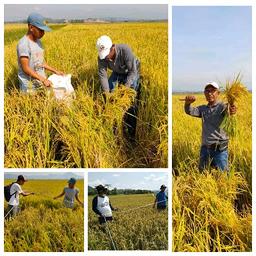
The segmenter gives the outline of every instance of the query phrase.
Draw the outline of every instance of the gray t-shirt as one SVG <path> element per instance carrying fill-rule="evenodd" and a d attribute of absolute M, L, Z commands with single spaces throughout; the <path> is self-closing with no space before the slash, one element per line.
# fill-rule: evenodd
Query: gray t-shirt
<path fill-rule="evenodd" d="M 204 105 L 193 107 L 190 105 L 185 105 L 184 109 L 187 114 L 196 117 L 202 118 L 202 145 L 208 145 L 208 146 L 216 144 L 217 145 L 228 142 L 228 136 L 224 130 L 220 128 L 220 126 L 222 122 L 225 115 L 225 113 L 227 109 L 227 104 L 226 104 L 222 102 L 217 102 L 216 104 L 212 106 Z"/>
<path fill-rule="evenodd" d="M 69 208 L 73 208 L 74 206 L 75 199 L 76 195 L 80 194 L 79 193 L 79 189 L 75 188 L 72 189 L 68 187 L 65 187 L 64 190 L 64 198 L 63 202 L 66 207 Z"/>
<path fill-rule="evenodd" d="M 103 59 L 102 61 L 99 57 L 98 60 L 98 72 L 101 84 L 103 90 L 108 92 L 109 91 L 109 87 L 107 73 L 107 69 L 109 69 L 119 74 L 126 74 L 127 76 L 127 80 L 126 84 L 127 86 L 131 86 L 133 82 L 136 78 L 139 71 L 138 68 L 139 62 L 128 45 L 124 44 L 117 44 L 115 45 L 116 53 L 116 57 L 114 61 Z"/>
<path fill-rule="evenodd" d="M 20 61 L 20 57 L 28 57 L 29 59 L 29 65 L 31 69 L 32 69 L 42 76 L 46 78 L 45 71 L 43 67 L 42 66 L 44 62 L 44 50 L 42 44 L 40 40 L 35 41 L 30 40 L 26 35 L 22 37 L 18 43 L 17 47 L 18 67 L 18 76 L 20 88 L 22 91 L 27 92 L 30 90 L 36 89 L 39 85 L 39 81 L 27 75 L 22 69 Z"/>

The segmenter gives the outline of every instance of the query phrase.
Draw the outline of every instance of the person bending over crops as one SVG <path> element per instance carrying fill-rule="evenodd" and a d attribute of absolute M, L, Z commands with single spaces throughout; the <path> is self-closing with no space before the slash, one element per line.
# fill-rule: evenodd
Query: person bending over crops
<path fill-rule="evenodd" d="M 68 181 L 68 187 L 65 187 L 62 193 L 54 198 L 55 199 L 57 199 L 63 196 L 64 196 L 63 202 L 64 206 L 68 208 L 72 208 L 73 209 L 75 205 L 75 198 L 79 203 L 79 204 L 83 206 L 83 204 L 80 200 L 78 194 L 79 196 L 79 189 L 75 187 L 76 181 L 76 179 L 74 178 L 70 178 Z"/>
<path fill-rule="evenodd" d="M 8 204 L 7 213 L 5 217 L 9 219 L 9 218 L 14 217 L 20 212 L 19 203 L 19 195 L 25 196 L 34 195 L 34 193 L 32 192 L 26 192 L 22 190 L 21 186 L 27 181 L 24 177 L 23 175 L 19 175 L 16 182 L 13 183 L 9 185 L 5 186 L 4 190 L 5 194 L 5 198 L 8 202 Z"/>
<path fill-rule="evenodd" d="M 98 51 L 98 72 L 101 86 L 105 94 L 113 91 L 118 84 L 121 84 L 133 89 L 137 92 L 137 97 L 135 101 L 128 111 L 124 118 L 124 119 L 129 137 L 129 139 L 134 140 L 135 136 L 137 120 L 138 104 L 139 94 L 140 88 L 139 84 L 140 74 L 140 62 L 133 53 L 131 49 L 128 45 L 124 44 L 113 44 L 109 36 L 104 35 L 99 37 L 96 44 L 96 47 Z M 108 79 L 107 73 L 107 69 L 112 70 L 112 73 Z"/>
<path fill-rule="evenodd" d="M 199 170 L 201 171 L 205 169 L 210 166 L 214 168 L 219 169 L 223 171 L 228 169 L 228 143 L 229 139 L 227 134 L 221 127 L 222 122 L 227 110 L 233 116 L 236 112 L 236 105 L 230 105 L 228 110 L 228 105 L 218 100 L 220 93 L 218 84 L 215 82 L 211 82 L 206 85 L 204 91 L 205 97 L 208 104 L 195 107 L 192 107 L 191 104 L 196 101 L 195 96 L 186 96 L 185 101 L 184 109 L 187 114 L 192 116 L 202 118 L 202 140 L 200 153 Z"/>
<path fill-rule="evenodd" d="M 58 75 L 64 75 L 64 73 L 57 70 L 47 64 L 44 60 L 44 50 L 42 44 L 40 40 L 44 35 L 45 31 L 52 31 L 49 27 L 45 25 L 45 20 L 41 15 L 36 13 L 32 13 L 27 17 L 28 29 L 27 34 L 20 39 L 17 46 L 18 66 L 18 76 L 20 88 L 23 92 L 30 92 L 34 90 L 42 85 L 47 87 L 51 87 L 51 83 L 46 77 L 45 70 L 48 70 Z"/>
<path fill-rule="evenodd" d="M 166 186 L 165 185 L 161 185 L 160 190 L 160 191 L 161 192 L 157 193 L 156 198 L 154 202 L 154 203 L 153 207 L 154 209 L 157 204 L 157 209 L 160 210 L 165 210 L 167 207 L 167 203 L 168 197 L 165 192 L 166 188 Z"/>
<path fill-rule="evenodd" d="M 112 221 L 113 219 L 112 215 L 112 211 L 116 211 L 118 209 L 113 207 L 112 206 L 108 197 L 106 194 L 107 190 L 104 186 L 100 185 L 99 184 L 96 188 L 98 195 L 93 198 L 92 205 L 92 209 L 99 217 L 99 223 L 102 224 L 106 223 L 106 221 Z"/>

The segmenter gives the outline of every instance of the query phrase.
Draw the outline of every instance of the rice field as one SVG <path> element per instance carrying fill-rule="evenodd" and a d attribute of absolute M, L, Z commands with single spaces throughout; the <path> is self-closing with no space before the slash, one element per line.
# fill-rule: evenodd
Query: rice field
<path fill-rule="evenodd" d="M 153 167 L 167 167 L 168 151 L 168 74 L 168 28 L 167 23 L 115 23 L 113 24 L 70 24 L 59 26 L 55 25 L 52 32 L 46 33 L 42 40 L 45 50 L 45 60 L 52 66 L 68 74 L 72 74 L 72 83 L 76 91 L 76 99 L 70 104 L 64 104 L 53 99 L 45 89 L 33 95 L 24 95 L 18 90 L 16 44 L 26 30 L 26 25 L 5 25 L 5 67 L 4 76 L 5 84 L 4 133 L 5 156 L 4 163 L 6 168 L 70 168 Z M 101 92 L 97 72 L 97 53 L 95 45 L 96 39 L 103 34 L 108 34 L 112 39 L 114 43 L 127 43 L 141 62 L 141 91 L 137 121 L 136 142 L 132 143 L 126 138 L 123 123 L 125 114 L 135 96 L 130 89 L 120 87 L 109 97 L 105 103 Z"/>
<path fill-rule="evenodd" d="M 252 144 L 252 124 L 251 93 L 247 98 L 237 104 L 237 131 L 236 136 L 230 138 L 229 149 L 229 158 L 230 170 L 228 174 L 217 171 L 211 170 L 201 173 L 198 170 L 199 151 L 201 140 L 201 119 L 192 117 L 185 114 L 183 107 L 184 102 L 180 102 L 178 98 L 184 98 L 186 95 L 173 95 L 173 125 L 172 129 L 173 133 L 173 181 L 172 214 L 173 238 L 172 236 L 173 251 L 188 252 L 227 252 L 252 251 L 252 245 Z M 197 106 L 205 103 L 204 95 L 199 94 L 195 94 L 197 100 L 193 105 Z"/>
<path fill-rule="evenodd" d="M 77 204 L 73 210 L 63 207 L 62 202 L 63 198 L 53 200 L 53 198 L 61 193 L 67 184 L 66 180 L 30 180 L 22 186 L 23 191 L 35 192 L 35 195 L 24 197 L 20 196 L 20 206 L 21 210 L 20 214 L 13 218 L 4 222 L 4 248 L 5 252 L 80 252 L 84 251 L 84 213 L 83 208 Z M 82 180 L 78 180 L 76 186 L 79 190 L 79 198 L 83 203 L 84 197 L 84 184 Z M 9 184 L 14 181 L 5 180 L 5 185 Z M 7 207 L 7 203 L 5 203 L 5 208 Z"/>
<path fill-rule="evenodd" d="M 98 218 L 92 210 L 92 202 L 93 196 L 89 196 L 88 203 L 88 249 L 91 250 L 115 250 L 113 249 L 122 250 L 168 250 L 168 210 L 160 211 L 152 208 L 155 198 L 150 194 L 143 194 L 141 195 L 109 195 L 110 201 L 114 208 L 118 208 L 118 211 L 113 211 L 113 221 L 108 223 L 108 227 L 111 233 L 112 238 L 114 242 L 114 246 L 112 243 L 107 230 L 106 227 L 103 227 L 98 224 Z M 152 205 L 135 210 L 131 209 L 147 205 L 152 203 Z"/>

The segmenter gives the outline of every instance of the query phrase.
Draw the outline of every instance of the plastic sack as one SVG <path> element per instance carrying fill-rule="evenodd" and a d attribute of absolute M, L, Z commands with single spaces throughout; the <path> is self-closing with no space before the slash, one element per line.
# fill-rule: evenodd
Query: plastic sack
<path fill-rule="evenodd" d="M 52 82 L 52 86 L 51 88 L 56 99 L 59 100 L 69 100 L 74 98 L 75 96 L 75 92 L 73 87 L 71 83 L 71 74 L 65 75 L 63 76 L 54 74 L 50 76 L 49 75 L 48 80 Z"/>

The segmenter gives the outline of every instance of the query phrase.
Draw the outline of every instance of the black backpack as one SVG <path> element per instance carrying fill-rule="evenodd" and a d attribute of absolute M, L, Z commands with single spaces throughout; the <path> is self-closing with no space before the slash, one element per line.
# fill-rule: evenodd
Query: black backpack
<path fill-rule="evenodd" d="M 10 193 L 11 187 L 11 186 L 16 182 L 12 183 L 8 185 L 4 186 L 4 196 L 6 201 L 9 202 L 11 198 L 15 193 L 16 195 L 16 192 L 12 194 Z"/>

